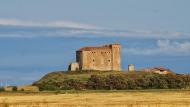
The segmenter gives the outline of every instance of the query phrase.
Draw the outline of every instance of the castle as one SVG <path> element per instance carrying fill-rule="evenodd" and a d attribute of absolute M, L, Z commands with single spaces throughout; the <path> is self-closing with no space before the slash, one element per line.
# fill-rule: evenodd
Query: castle
<path fill-rule="evenodd" d="M 72 71 L 81 70 L 92 70 L 109 71 L 107 70 L 120 71 L 121 69 L 121 57 L 120 59 L 121 51 L 121 45 L 119 44 L 110 44 L 99 47 L 84 47 L 76 51 L 76 62 L 70 64 L 68 69 Z"/>

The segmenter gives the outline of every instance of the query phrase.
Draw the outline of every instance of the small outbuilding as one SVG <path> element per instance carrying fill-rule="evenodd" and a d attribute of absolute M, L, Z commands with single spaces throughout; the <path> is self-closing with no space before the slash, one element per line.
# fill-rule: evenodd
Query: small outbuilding
<path fill-rule="evenodd" d="M 128 67 L 128 71 L 130 72 L 134 72 L 135 71 L 135 67 L 134 64 L 129 64 Z"/>
<path fill-rule="evenodd" d="M 76 62 L 72 63 L 71 63 L 68 68 L 69 71 L 75 71 L 79 70 L 79 64 Z"/>
<path fill-rule="evenodd" d="M 8 86 L 4 87 L 5 92 L 6 91 L 10 91 L 9 92 L 13 91 L 13 87 L 11 86 Z"/>
<path fill-rule="evenodd" d="M 163 68 L 165 67 L 154 67 L 152 68 L 146 68 L 141 71 L 147 72 L 151 72 L 161 74 L 170 74 L 174 72 L 169 69 Z"/>

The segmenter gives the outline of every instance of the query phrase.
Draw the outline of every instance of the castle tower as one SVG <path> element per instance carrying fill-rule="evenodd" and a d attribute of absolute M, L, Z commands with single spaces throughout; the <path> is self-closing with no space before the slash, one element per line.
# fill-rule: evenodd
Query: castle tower
<path fill-rule="evenodd" d="M 112 44 L 110 45 L 112 52 L 112 70 L 119 71 L 121 70 L 121 65 L 120 67 L 121 61 L 121 57 L 120 59 L 121 53 L 121 45 L 119 44 Z"/>

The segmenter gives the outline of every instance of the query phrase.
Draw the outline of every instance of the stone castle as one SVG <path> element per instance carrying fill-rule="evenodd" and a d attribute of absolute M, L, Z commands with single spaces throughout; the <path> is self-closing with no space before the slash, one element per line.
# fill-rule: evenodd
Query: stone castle
<path fill-rule="evenodd" d="M 121 45 L 119 44 L 110 44 L 99 47 L 84 47 L 76 51 L 76 62 L 70 64 L 69 66 L 69 70 L 73 71 L 80 70 L 92 70 L 109 71 L 107 70 L 120 71 L 121 69 Z"/>

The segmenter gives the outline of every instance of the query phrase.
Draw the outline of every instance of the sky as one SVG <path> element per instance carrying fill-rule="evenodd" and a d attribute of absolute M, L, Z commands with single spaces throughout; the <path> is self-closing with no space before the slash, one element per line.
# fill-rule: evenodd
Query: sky
<path fill-rule="evenodd" d="M 147 67 L 163 66 L 176 72 L 177 73 L 190 73 L 190 29 L 189 0 L 92 0 L 14 0 L 0 0 L 0 75 L 0 85 L 17 85 L 30 84 L 39 79 L 46 74 L 53 71 L 67 70 L 69 63 L 75 62 L 75 51 L 80 48 L 86 46 L 99 46 L 112 43 L 120 43 L 122 46 L 122 69 L 126 71 L 128 64 L 135 64 L 136 69 L 141 69 Z"/>

